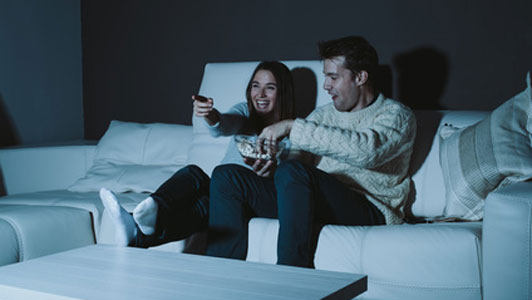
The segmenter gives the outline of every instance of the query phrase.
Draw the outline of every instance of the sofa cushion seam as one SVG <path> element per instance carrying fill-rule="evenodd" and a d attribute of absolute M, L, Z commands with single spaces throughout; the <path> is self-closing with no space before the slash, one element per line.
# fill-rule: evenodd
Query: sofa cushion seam
<path fill-rule="evenodd" d="M 412 288 L 427 289 L 479 289 L 481 288 L 480 284 L 479 286 L 435 286 L 433 285 L 415 284 L 400 283 L 385 281 L 377 280 L 373 280 L 369 279 L 370 282 L 376 284 L 386 285 L 399 286 Z"/>
<path fill-rule="evenodd" d="M 367 230 L 363 231 L 363 233 L 360 244 L 360 252 L 359 259 L 360 273 L 365 275 L 363 262 L 364 261 L 363 256 L 364 256 L 365 248 L 365 242 L 369 231 L 372 230 L 372 226 L 369 226 Z M 369 280 L 369 275 L 368 278 Z"/>
<path fill-rule="evenodd" d="M 145 155 L 148 142 L 148 140 L 153 128 L 154 127 L 150 126 L 148 128 L 148 132 L 147 132 L 144 140 L 144 144 L 142 148 L 142 152 L 141 165 L 144 165 L 145 163 Z"/>
<path fill-rule="evenodd" d="M 24 260 L 25 253 L 24 252 L 24 244 L 22 238 L 22 234 L 15 222 L 10 218 L 5 216 L 1 216 L 0 218 L 7 222 L 13 229 L 15 232 L 17 242 L 19 246 L 19 262 Z"/>

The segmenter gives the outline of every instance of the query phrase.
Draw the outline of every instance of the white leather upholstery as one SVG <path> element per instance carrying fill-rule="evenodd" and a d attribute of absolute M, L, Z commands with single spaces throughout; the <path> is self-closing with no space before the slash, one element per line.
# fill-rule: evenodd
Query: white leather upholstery
<path fill-rule="evenodd" d="M 17 240 L 17 236 L 13 228 L 7 221 L 0 219 L 0 241 L 1 245 L 0 250 L 0 266 L 9 264 L 14 263 L 19 261 L 19 245 Z"/>
<path fill-rule="evenodd" d="M 483 237 L 483 261 L 484 275 L 483 279 L 484 293 L 484 299 L 488 300 L 503 299 L 532 299 L 532 182 L 523 182 L 502 188 L 492 193 L 487 197 L 484 218 Z"/>
<path fill-rule="evenodd" d="M 456 299 L 480 299 L 481 291 L 481 253 L 480 249 L 481 239 L 481 223 L 447 223 L 387 226 L 343 226 L 327 225 L 321 231 L 314 260 L 316 268 L 335 271 L 367 274 L 369 287 L 365 297 L 381 299 L 393 299 L 393 295 L 401 295 L 402 299 L 447 299 L 451 294 Z M 247 260 L 259 262 L 276 263 L 278 221 L 273 219 L 253 218 L 249 225 L 249 246 Z M 432 295 L 428 298 L 423 298 L 422 295 Z"/>
<path fill-rule="evenodd" d="M 0 219 L 11 226 L 16 235 L 18 251 L 18 260 L 22 261 L 33 258 L 79 247 L 86 246 L 95 243 L 94 234 L 92 230 L 92 220 L 89 212 L 81 209 L 62 207 L 11 205 L 0 205 Z"/>
<path fill-rule="evenodd" d="M 113 228 L 102 228 L 101 226 L 104 213 L 104 208 L 99 197 L 97 192 L 79 193 L 70 192 L 66 190 L 56 190 L 54 191 L 48 191 L 10 195 L 0 198 L 0 206 L 8 204 L 13 205 L 32 205 L 66 207 L 70 207 L 79 208 L 91 212 L 94 220 L 94 229 L 98 241 L 100 241 L 100 233 L 113 231 Z M 137 204 L 147 197 L 147 194 L 129 193 L 117 194 L 120 203 L 131 213 Z"/>
<path fill-rule="evenodd" d="M 77 146 L 60 146 L 44 147 L 0 149 L 0 169 L 3 179 L 5 189 L 8 195 L 20 193 L 26 193 L 38 191 L 65 189 L 86 173 L 93 161 L 95 146 L 87 145 L 81 145 Z"/>
<path fill-rule="evenodd" d="M 275 264 L 277 261 L 277 241 L 278 237 L 279 223 L 277 220 L 264 218 L 254 218 L 250 220 L 248 227 L 249 229 L 248 238 L 248 251 L 246 259 L 248 261 L 268 263 Z"/>
<path fill-rule="evenodd" d="M 84 176 L 67 189 L 74 192 L 98 192 L 103 185 L 116 193 L 133 192 L 153 192 L 168 178 L 172 176 L 176 171 L 184 166 L 192 136 L 192 127 L 187 125 L 155 123 L 147 124 L 131 122 L 124 122 L 113 120 L 104 135 L 97 144 L 93 165 Z"/>

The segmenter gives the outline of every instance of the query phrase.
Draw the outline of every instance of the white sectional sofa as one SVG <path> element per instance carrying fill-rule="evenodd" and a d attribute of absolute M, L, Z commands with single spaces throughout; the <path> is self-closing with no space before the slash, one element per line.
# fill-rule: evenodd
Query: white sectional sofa
<path fill-rule="evenodd" d="M 141 191 L 154 189 L 167 174 L 187 164 L 197 164 L 209 174 L 221 159 L 229 140 L 225 138 L 211 139 L 201 120 L 193 118 L 193 126 L 153 124 L 144 125 L 114 122 L 98 145 L 80 145 L 0 149 L 0 168 L 6 196 L 0 197 L 0 265 L 92 243 L 109 243 L 113 241 L 113 227 L 104 213 L 96 191 L 101 184 L 125 192 L 119 194 L 119 200 L 129 212 L 147 195 Z M 532 224 L 532 181 L 507 186 L 490 194 L 486 200 L 484 220 L 476 222 L 442 222 L 410 224 L 391 226 L 325 226 L 320 234 L 315 257 L 315 268 L 368 274 L 368 290 L 360 299 L 530 299 L 532 295 Z M 474 124 L 489 113 L 478 111 L 415 111 L 418 122 L 418 132 L 411 167 L 414 184 L 408 209 L 412 219 L 437 219 L 443 216 L 446 204 L 444 183 L 440 166 L 438 132 L 445 122 L 459 127 Z M 214 98 L 216 107 L 222 111 L 245 99 L 244 88 L 257 62 L 213 63 L 206 66 L 199 94 Z M 320 61 L 286 61 L 287 65 L 294 70 L 298 111 L 308 112 L 312 107 L 331 101 L 322 88 L 323 79 Z M 276 263 L 277 220 L 255 218 L 250 221 L 248 260 L 269 263 Z M 184 242 L 162 245 L 173 251 L 183 251 Z M 28 241 L 20 246 L 21 235 Z M 31 256 L 21 255 L 22 248 Z M 22 211 L 26 218 L 19 217 Z M 60 230 L 66 226 L 71 230 Z"/>

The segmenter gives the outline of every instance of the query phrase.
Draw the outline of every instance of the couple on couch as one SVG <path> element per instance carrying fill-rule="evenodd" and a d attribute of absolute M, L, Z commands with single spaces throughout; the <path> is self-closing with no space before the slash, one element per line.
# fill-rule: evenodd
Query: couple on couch
<path fill-rule="evenodd" d="M 294 118 L 294 97 L 291 73 L 286 66 L 278 62 L 261 62 L 253 73 L 246 89 L 247 103 L 238 104 L 222 115 L 213 106 L 213 99 L 193 95 L 194 115 L 203 117 L 212 135 L 256 134 L 258 151 L 268 151 L 272 159 L 242 159 L 233 138 L 220 167 L 216 167 L 211 178 L 196 166 L 190 165 L 178 171 L 135 208 L 132 216 L 121 207 L 113 193 L 105 188 L 101 189 L 100 196 L 116 227 L 116 242 L 124 246 L 147 247 L 185 238 L 196 232 L 208 229 L 207 255 L 230 258 L 245 259 L 247 251 L 248 221 L 254 216 L 279 219 L 278 264 L 313 267 L 314 249 L 320 226 L 325 224 L 366 225 L 400 224 L 403 217 L 402 208 L 408 196 L 410 185 L 408 171 L 416 130 L 415 118 L 410 109 L 395 101 L 386 98 L 375 89 L 374 78 L 378 60 L 376 50 L 362 37 L 351 36 L 319 43 L 320 56 L 324 60 L 323 71 L 325 76 L 324 89 L 331 95 L 333 103 L 317 108 L 306 119 Z M 279 156 L 280 163 L 271 146 L 284 139 L 290 147 Z"/>

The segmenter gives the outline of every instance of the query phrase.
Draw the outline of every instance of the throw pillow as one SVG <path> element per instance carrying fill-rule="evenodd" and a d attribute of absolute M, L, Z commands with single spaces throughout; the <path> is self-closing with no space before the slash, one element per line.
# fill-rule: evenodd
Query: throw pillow
<path fill-rule="evenodd" d="M 530 71 L 527 76 L 527 86 L 525 90 L 507 101 L 497 108 L 484 119 L 469 127 L 458 129 L 451 125 L 445 126 L 440 130 L 440 163 L 446 188 L 446 202 L 443 216 L 471 220 L 480 220 L 483 216 L 484 199 L 492 191 L 513 182 L 532 179 L 532 101 Z"/>
<path fill-rule="evenodd" d="M 102 187 L 106 187 L 116 192 L 153 192 L 176 171 L 185 165 L 188 147 L 192 138 L 192 126 L 159 123 L 143 124 L 130 122 L 112 121 L 108 129 L 97 145 L 93 164 L 84 176 L 67 189 L 74 192 L 84 192 L 97 191 Z"/>

